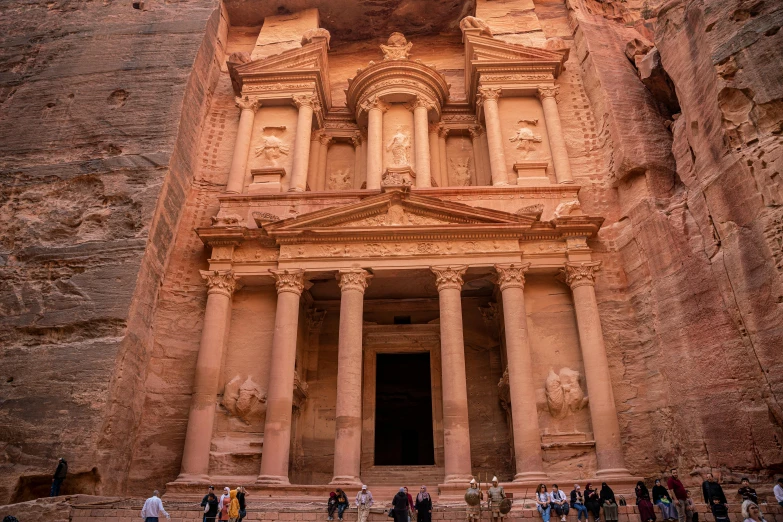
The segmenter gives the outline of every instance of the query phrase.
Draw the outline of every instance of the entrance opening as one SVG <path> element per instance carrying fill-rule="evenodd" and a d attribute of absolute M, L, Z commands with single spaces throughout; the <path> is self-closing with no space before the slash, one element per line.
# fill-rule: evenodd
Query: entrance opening
<path fill-rule="evenodd" d="M 430 364 L 430 353 L 406 353 L 404 354 L 377 354 L 376 369 L 375 454 L 375 465 L 434 465 L 434 450 Z"/>

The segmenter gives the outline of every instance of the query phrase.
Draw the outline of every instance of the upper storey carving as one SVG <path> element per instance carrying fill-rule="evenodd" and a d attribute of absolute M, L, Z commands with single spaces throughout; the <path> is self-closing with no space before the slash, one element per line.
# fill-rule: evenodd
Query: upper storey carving
<path fill-rule="evenodd" d="M 368 67 L 359 70 L 355 77 L 349 79 L 349 87 L 346 91 L 347 105 L 358 121 L 366 119 L 368 110 L 379 103 L 408 102 L 414 101 L 425 105 L 428 109 L 431 122 L 436 122 L 440 117 L 440 112 L 449 97 L 449 86 L 446 82 L 444 75 L 434 68 L 419 61 L 409 59 L 412 44 L 400 33 L 393 33 L 385 45 L 381 45 L 383 61 L 376 63 L 371 61 Z"/>

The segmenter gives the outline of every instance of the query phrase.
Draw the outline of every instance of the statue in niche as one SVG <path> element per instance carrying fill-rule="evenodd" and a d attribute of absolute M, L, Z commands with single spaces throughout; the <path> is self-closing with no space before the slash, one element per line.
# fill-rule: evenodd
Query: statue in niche
<path fill-rule="evenodd" d="M 409 59 L 410 50 L 413 44 L 407 41 L 407 40 L 403 34 L 399 32 L 393 32 L 387 41 L 387 45 L 379 45 L 384 55 L 384 60 L 405 60 Z"/>
<path fill-rule="evenodd" d="M 231 415 L 240 419 L 246 424 L 256 421 L 260 421 L 265 415 L 266 411 L 266 395 L 262 393 L 260 387 L 249 377 L 243 381 L 239 376 L 236 376 L 225 385 L 222 401 L 222 405 L 228 410 Z"/>
<path fill-rule="evenodd" d="M 396 166 L 409 166 L 409 158 L 410 138 L 403 130 L 403 126 L 399 125 L 396 132 L 392 137 L 386 147 L 386 151 L 391 152 L 393 164 Z"/>
<path fill-rule="evenodd" d="M 276 131 L 279 132 L 285 131 L 285 126 L 278 127 L 264 127 L 263 131 L 264 133 L 261 138 L 261 145 L 255 148 L 255 157 L 263 156 L 268 164 L 273 167 L 278 166 L 278 160 L 281 156 L 289 154 L 290 148 L 276 135 Z"/>
<path fill-rule="evenodd" d="M 453 178 L 456 186 L 471 186 L 471 173 L 470 164 L 471 160 L 470 156 L 465 158 L 452 158 L 450 161 L 453 173 Z"/>
<path fill-rule="evenodd" d="M 581 376 L 579 372 L 566 368 L 561 368 L 559 374 L 555 374 L 551 369 L 545 383 L 545 390 L 547 406 L 552 417 L 556 419 L 561 419 L 565 418 L 569 415 L 582 409 L 588 404 L 588 397 L 585 396 L 580 386 Z"/>
<path fill-rule="evenodd" d="M 538 119 L 532 120 L 521 120 L 517 123 L 524 125 L 508 140 L 516 143 L 516 148 L 521 152 L 520 159 L 527 159 L 529 154 L 537 148 L 537 143 L 541 143 L 542 139 L 541 135 L 536 134 L 529 128 L 525 126 L 526 124 L 537 125 Z"/>
<path fill-rule="evenodd" d="M 346 190 L 352 188 L 352 183 L 351 179 L 352 175 L 352 171 L 349 167 L 344 169 L 335 170 L 330 173 L 328 181 L 328 188 L 331 190 Z"/>

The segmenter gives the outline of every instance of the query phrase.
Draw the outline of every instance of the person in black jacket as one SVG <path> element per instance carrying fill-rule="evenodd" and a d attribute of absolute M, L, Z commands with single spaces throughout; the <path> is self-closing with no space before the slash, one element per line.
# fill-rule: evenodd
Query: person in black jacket
<path fill-rule="evenodd" d="M 67 475 L 68 467 L 67 463 L 65 458 L 59 458 L 58 465 L 54 474 L 52 483 L 50 491 L 50 497 L 54 497 L 59 496 L 60 492 L 60 488 L 62 483 L 65 479 Z"/>
<path fill-rule="evenodd" d="M 205 508 L 204 515 L 204 522 L 215 522 L 217 518 L 219 511 L 219 502 L 214 492 L 210 491 L 205 498 L 206 501 L 203 504 Z M 210 489 L 214 489 L 211 486 Z"/>
<path fill-rule="evenodd" d="M 721 504 L 727 504 L 727 500 L 720 484 L 713 477 L 712 473 L 708 473 L 706 479 L 702 485 L 702 490 L 704 502 L 709 505 L 713 505 L 712 499 L 717 498 Z"/>
<path fill-rule="evenodd" d="M 397 494 L 393 497 L 392 504 L 392 510 L 394 518 L 394 522 L 407 522 L 408 518 L 408 499 L 406 494 L 404 488 L 400 488 Z"/>
<path fill-rule="evenodd" d="M 210 494 L 214 495 L 214 487 L 215 486 L 211 485 L 208 488 L 208 492 L 203 497 L 200 505 L 201 505 L 202 509 L 206 508 Z M 206 521 L 206 511 L 205 511 L 203 516 L 203 520 Z"/>
<path fill-rule="evenodd" d="M 422 485 L 415 501 L 415 508 L 417 515 L 417 522 L 431 522 L 432 516 L 432 499 L 427 491 L 426 486 Z"/>

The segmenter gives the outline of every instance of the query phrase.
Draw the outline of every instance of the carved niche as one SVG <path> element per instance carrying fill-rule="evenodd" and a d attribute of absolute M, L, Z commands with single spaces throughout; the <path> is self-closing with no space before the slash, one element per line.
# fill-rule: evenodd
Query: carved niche
<path fill-rule="evenodd" d="M 284 155 L 288 155 L 291 149 L 280 139 L 279 135 L 285 132 L 286 126 L 277 126 L 275 127 L 264 127 L 260 145 L 255 148 L 255 156 L 259 157 L 263 156 L 266 166 L 277 167 L 279 158 Z"/>
<path fill-rule="evenodd" d="M 525 125 L 537 125 L 538 121 L 536 118 L 532 120 L 519 120 L 518 124 L 523 124 L 509 140 L 513 143 L 516 143 L 516 147 L 519 152 L 518 160 L 523 160 L 528 159 L 532 152 L 534 158 L 538 155 L 538 144 L 543 142 L 541 134 L 536 134 L 529 128 Z"/>
<path fill-rule="evenodd" d="M 588 404 L 588 397 L 584 395 L 581 386 L 581 377 L 580 372 L 565 367 L 560 369 L 559 375 L 555 373 L 551 368 L 545 383 L 546 404 L 551 416 L 556 419 L 564 419 L 569 415 L 582 409 Z"/>

